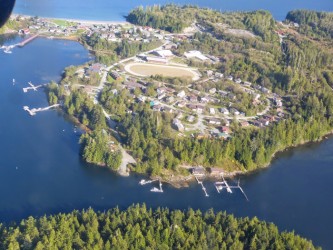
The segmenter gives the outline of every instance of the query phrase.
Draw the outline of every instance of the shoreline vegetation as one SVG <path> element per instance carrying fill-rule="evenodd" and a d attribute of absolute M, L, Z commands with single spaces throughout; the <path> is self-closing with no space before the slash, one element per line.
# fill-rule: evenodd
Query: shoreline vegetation
<path fill-rule="evenodd" d="M 183 210 L 171 210 L 167 208 L 148 209 L 145 204 L 135 204 L 125 209 L 113 208 L 103 212 L 96 212 L 90 208 L 85 210 L 40 217 L 30 217 L 17 224 L 13 223 L 9 226 L 0 224 L 0 249 L 34 249 L 38 250 L 51 249 L 173 249 L 309 249 L 321 249 L 314 246 L 312 242 L 292 232 L 280 232 L 274 224 L 261 221 L 256 218 L 236 218 L 232 215 L 228 215 L 224 212 L 215 212 L 211 209 L 205 212 L 191 209 Z"/>
<path fill-rule="evenodd" d="M 160 34 L 179 33 L 187 27 L 193 26 L 192 20 L 196 20 L 196 30 L 190 35 L 191 39 L 187 41 L 177 37 L 172 40 L 178 47 L 171 52 L 180 56 L 185 50 L 196 49 L 219 58 L 218 64 L 206 64 L 193 60 L 186 62 L 198 67 L 205 77 L 208 70 L 223 72 L 225 76 L 231 75 L 271 91 L 283 101 L 283 118 L 267 127 L 242 129 L 235 118 L 231 119 L 232 137 L 226 140 L 217 140 L 209 138 L 176 138 L 170 127 L 173 115 L 154 113 L 148 103 L 137 105 L 134 100 L 145 93 L 141 90 L 134 93 L 123 88 L 121 83 L 111 77 L 110 72 L 106 72 L 106 84 L 99 94 L 98 101 L 104 108 L 96 108 L 83 89 L 65 86 L 71 81 L 75 80 L 77 68 L 65 71 L 64 77 L 60 85 L 48 89 L 50 103 L 63 101 L 65 113 L 75 117 L 81 123 L 92 131 L 97 131 L 95 136 L 86 135 L 83 145 L 83 158 L 90 162 L 105 166 L 108 160 L 115 171 L 119 165 L 119 159 L 113 162 L 115 156 L 110 156 L 105 150 L 106 140 L 96 144 L 96 135 L 105 129 L 115 137 L 111 141 L 118 140 L 137 160 L 136 166 L 130 166 L 131 171 L 147 174 L 153 178 L 159 177 L 175 186 L 185 186 L 189 180 L 189 171 L 178 166 L 183 165 L 197 166 L 202 165 L 208 168 L 219 167 L 225 175 L 248 174 L 255 170 L 267 167 L 278 152 L 310 142 L 319 141 L 332 132 L 333 122 L 332 118 L 333 106 L 333 75 L 329 73 L 332 66 L 332 52 L 329 48 L 333 29 L 330 25 L 331 13 L 308 11 L 293 11 L 288 14 L 285 23 L 275 22 L 268 11 L 257 11 L 242 13 L 223 13 L 191 6 L 182 7 L 171 5 L 133 9 L 127 18 L 127 22 L 113 22 L 93 21 L 55 18 L 58 20 L 91 24 L 138 25 L 136 28 L 149 26 L 157 30 Z M 95 52 L 96 60 L 109 65 L 149 49 L 142 49 L 144 44 L 131 42 L 126 38 L 119 42 L 109 42 L 93 33 L 89 36 L 82 35 L 77 38 L 88 49 Z M 116 134 L 108 129 L 104 116 L 105 110 L 119 124 Z M 244 30 L 255 35 L 242 37 L 230 34 L 231 30 Z M 157 79 L 168 81 L 168 79 L 147 78 L 153 84 L 148 87 L 154 95 L 157 89 L 154 85 Z M 184 89 L 180 82 L 176 90 Z M 195 86 L 196 90 L 202 91 L 202 87 Z M 314 22 L 318 23 L 316 27 L 310 25 Z M 87 146 L 91 149 L 88 157 Z M 122 66 L 117 66 L 117 70 L 122 70 Z M 97 77 L 95 81 L 99 82 L 101 78 Z M 211 83 L 211 87 L 219 85 Z M 116 90 L 119 95 L 112 94 Z M 125 109 L 132 113 L 126 114 Z M 268 55 L 265 59 L 262 54 Z M 133 117 L 132 112 L 138 115 Z M 158 123 L 160 119 L 164 124 Z"/>
<path fill-rule="evenodd" d="M 171 128 L 163 125 L 159 127 L 155 122 L 160 119 L 170 124 L 171 116 L 152 113 L 149 106 L 145 105 L 139 107 L 132 104 L 127 104 L 120 99 L 137 98 L 140 93 L 133 94 L 124 90 L 120 96 L 110 95 L 111 88 L 119 90 L 119 86 L 113 82 L 102 90 L 99 101 L 107 111 L 113 113 L 120 124 L 118 131 L 121 136 L 122 142 L 126 149 L 130 150 L 139 163 L 130 169 L 139 173 L 147 173 L 153 178 L 160 178 L 176 186 L 186 185 L 189 180 L 189 171 L 176 167 L 183 164 L 190 165 L 203 165 L 207 167 L 222 167 L 221 171 L 226 175 L 231 174 L 249 173 L 254 170 L 267 167 L 276 153 L 284 151 L 288 148 L 319 140 L 331 132 L 332 125 L 331 110 L 329 101 L 333 94 L 321 92 L 314 94 L 313 85 L 319 84 L 326 90 L 332 82 L 331 76 L 322 78 L 320 74 L 325 75 L 331 64 L 326 65 L 316 60 L 324 60 L 328 62 L 332 55 L 325 54 L 323 59 L 319 59 L 322 48 L 316 44 L 306 45 L 319 57 L 310 65 L 306 65 L 306 59 L 297 58 L 298 48 L 294 45 L 303 47 L 302 40 L 306 41 L 308 38 L 302 34 L 292 37 L 297 30 L 288 26 L 285 32 L 290 32 L 288 37 L 280 45 L 277 31 L 286 27 L 274 22 L 269 12 L 257 11 L 258 12 L 221 14 L 221 22 L 226 22 L 226 18 L 231 17 L 236 20 L 227 24 L 233 28 L 249 30 L 260 38 L 254 38 L 258 44 L 249 45 L 256 50 L 265 50 L 279 61 L 275 64 L 271 62 L 266 63 L 268 67 L 261 65 L 264 58 L 254 58 L 249 61 L 244 61 L 248 55 L 243 49 L 230 48 L 230 52 L 225 51 L 226 54 L 241 56 L 245 55 L 241 62 L 248 67 L 247 72 L 231 67 L 231 63 L 239 63 L 239 59 L 212 67 L 233 75 L 237 75 L 250 81 L 259 83 L 282 96 L 285 107 L 284 118 L 278 123 L 265 128 L 258 129 L 241 129 L 234 123 L 231 129 L 235 131 L 232 139 L 221 141 L 215 141 L 211 139 L 179 139 L 168 133 L 171 139 L 159 138 L 151 134 L 160 134 Z M 132 11 L 128 17 L 128 21 L 141 26 L 148 26 L 173 32 L 178 32 L 190 25 L 189 20 L 196 19 L 209 35 L 197 38 L 201 44 L 196 44 L 196 50 L 208 41 L 213 45 L 222 40 L 227 47 L 229 42 L 241 44 L 254 42 L 252 38 L 236 38 L 213 26 L 210 17 L 211 11 L 188 7 L 181 8 L 172 5 L 161 8 L 157 7 L 139 8 Z M 157 23 L 166 23 L 175 12 L 180 16 L 190 14 L 188 18 L 179 19 L 175 18 L 169 26 L 161 26 Z M 119 113 L 121 105 L 125 108 L 137 113 L 136 117 Z M 308 83 L 304 74 L 315 74 L 317 84 Z M 93 43 L 88 39 L 89 46 L 93 48 L 103 41 L 98 40 Z M 260 22 L 262 18 L 269 20 L 269 26 L 263 29 L 264 24 Z M 193 46 L 178 39 L 179 47 Z M 326 114 L 315 114 L 321 107 L 326 110 Z M 312 70 L 314 64 L 320 70 L 319 75 Z M 326 100 L 325 103 L 320 103 L 313 105 L 318 100 Z M 272 48 L 266 48 L 266 43 L 273 44 Z M 154 19 L 154 13 L 158 13 L 158 19 Z M 305 65 L 301 72 L 300 63 Z M 299 13 L 293 12 L 288 16 L 295 15 Z M 317 97 L 309 98 L 310 93 Z M 153 151 L 161 153 L 154 156 Z M 174 31 L 169 27 L 178 27 Z M 304 101 L 312 103 L 303 105 Z M 282 53 L 288 54 L 285 58 Z M 146 131 L 147 126 L 151 131 Z M 226 170 L 225 165 L 230 165 Z M 214 52 L 214 56 L 220 56 Z M 180 24 L 176 22 L 182 20 Z"/>

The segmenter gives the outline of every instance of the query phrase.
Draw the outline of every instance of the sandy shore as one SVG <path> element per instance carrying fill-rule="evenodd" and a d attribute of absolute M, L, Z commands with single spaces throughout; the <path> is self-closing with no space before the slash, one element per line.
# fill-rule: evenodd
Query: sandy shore
<path fill-rule="evenodd" d="M 125 21 L 112 21 L 94 20 L 85 20 L 77 19 L 63 18 L 45 17 L 38 17 L 38 18 L 50 20 L 61 20 L 65 21 L 78 23 L 91 25 L 95 24 L 99 24 L 118 25 L 123 25 L 130 24 L 129 22 Z M 15 14 L 12 14 L 12 17 L 15 18 L 19 16 L 27 18 L 29 18 L 33 17 L 33 16 L 17 14 L 13 13 Z"/>

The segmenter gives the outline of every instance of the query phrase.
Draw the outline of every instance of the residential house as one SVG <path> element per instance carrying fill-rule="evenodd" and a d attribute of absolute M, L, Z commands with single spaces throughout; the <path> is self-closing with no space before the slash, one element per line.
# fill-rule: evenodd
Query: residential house
<path fill-rule="evenodd" d="M 231 113 L 233 113 L 235 115 L 239 115 L 240 113 L 237 109 L 233 108 L 230 109 Z"/>
<path fill-rule="evenodd" d="M 197 102 L 198 101 L 198 97 L 194 95 L 190 95 L 192 96 L 189 96 L 189 101 L 193 103 L 193 102 Z"/>
<path fill-rule="evenodd" d="M 215 72 L 215 77 L 218 78 L 223 78 L 224 76 L 224 74 L 223 73 Z"/>
<path fill-rule="evenodd" d="M 240 84 L 242 82 L 240 78 L 236 78 L 235 81 L 235 83 Z"/>
<path fill-rule="evenodd" d="M 226 97 L 228 94 L 228 92 L 227 91 L 219 90 L 218 92 L 222 97 Z"/>
<path fill-rule="evenodd" d="M 174 120 L 173 118 L 172 126 L 177 130 L 183 132 L 185 129 L 184 125 L 181 123 L 181 121 L 175 118 Z"/>
<path fill-rule="evenodd" d="M 268 126 L 269 124 L 269 120 L 267 119 L 262 118 L 257 120 L 265 126 Z"/>
<path fill-rule="evenodd" d="M 250 82 L 246 81 L 242 84 L 246 87 L 251 87 L 252 83 Z"/>
<path fill-rule="evenodd" d="M 191 123 L 193 123 L 195 118 L 195 117 L 191 115 L 187 117 L 187 121 Z"/>
<path fill-rule="evenodd" d="M 241 127 L 248 127 L 249 126 L 249 122 L 245 121 L 241 121 L 240 124 Z"/>
<path fill-rule="evenodd" d="M 206 97 L 200 97 L 200 102 L 203 103 L 208 103 L 209 101 L 210 100 Z"/>
<path fill-rule="evenodd" d="M 217 90 L 215 89 L 217 88 L 211 88 L 209 91 L 210 94 L 215 94 Z"/>
<path fill-rule="evenodd" d="M 186 103 L 184 102 L 178 102 L 177 105 L 178 107 L 182 108 L 186 106 Z"/>
<path fill-rule="evenodd" d="M 161 107 L 162 109 L 161 105 L 154 105 L 153 107 L 153 111 L 161 111 Z"/>
<path fill-rule="evenodd" d="M 221 132 L 228 134 L 232 133 L 231 132 L 231 131 L 230 127 L 226 126 L 223 126 L 219 129 L 221 129 Z"/>
<path fill-rule="evenodd" d="M 217 125 L 221 125 L 221 121 L 219 119 L 213 118 L 209 118 L 208 120 L 209 124 Z"/>
<path fill-rule="evenodd" d="M 224 174 L 224 173 L 223 169 L 219 168 L 210 168 L 209 171 L 212 176 L 219 176 L 223 174 Z"/>
<path fill-rule="evenodd" d="M 229 113 L 228 109 L 223 107 L 223 108 L 220 109 L 220 112 L 225 115 L 229 115 Z"/>
<path fill-rule="evenodd" d="M 216 113 L 214 108 L 209 108 L 209 110 L 210 114 L 215 115 Z"/>
<path fill-rule="evenodd" d="M 110 74 L 113 79 L 116 80 L 120 79 L 121 76 L 120 76 L 118 72 L 114 71 L 111 71 Z"/>
<path fill-rule="evenodd" d="M 259 121 L 257 120 L 253 120 L 255 121 L 251 121 L 251 124 L 255 126 L 260 128 L 265 126 Z"/>
<path fill-rule="evenodd" d="M 163 87 L 159 87 L 161 88 L 157 88 L 156 91 L 158 95 L 160 95 L 166 92 L 166 89 Z"/>
<path fill-rule="evenodd" d="M 207 72 L 206 72 L 208 77 L 214 76 L 213 75 L 214 72 L 211 70 L 207 70 Z"/>
<path fill-rule="evenodd" d="M 196 176 L 204 176 L 206 175 L 206 171 L 204 167 L 203 166 L 199 166 L 197 167 L 193 167 L 191 170 L 192 174 Z"/>
<path fill-rule="evenodd" d="M 174 102 L 175 98 L 173 96 L 169 96 L 166 98 L 166 102 L 170 103 Z"/>

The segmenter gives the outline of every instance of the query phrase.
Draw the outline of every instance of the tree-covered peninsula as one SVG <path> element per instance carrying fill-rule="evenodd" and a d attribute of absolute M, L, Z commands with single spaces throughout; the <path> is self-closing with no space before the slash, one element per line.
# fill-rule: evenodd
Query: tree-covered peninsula
<path fill-rule="evenodd" d="M 36 218 L 31 217 L 11 226 L 0 225 L 0 248 L 9 250 L 20 249 L 34 249 L 38 250 L 55 249 L 99 249 L 103 250 L 114 249 L 204 249 L 277 249 L 316 249 L 311 242 L 293 233 L 285 232 L 279 232 L 275 225 L 260 221 L 256 218 L 236 218 L 223 212 L 214 213 L 212 209 L 204 213 L 199 210 L 195 211 L 191 209 L 184 211 L 159 208 L 155 210 L 149 209 L 144 205 L 134 205 L 125 210 L 115 208 L 102 213 L 90 209 L 82 211 L 74 211 L 68 214 L 61 214 Z"/>
<path fill-rule="evenodd" d="M 276 152 L 307 142 L 319 140 L 333 129 L 333 63 L 331 13 L 321 13 L 309 11 L 291 11 L 284 22 L 276 22 L 268 11 L 226 13 L 189 6 L 166 5 L 166 6 L 139 7 L 130 12 L 126 19 L 134 26 L 113 27 L 95 26 L 86 34 L 82 35 L 81 41 L 92 49 L 97 51 L 97 59 L 106 63 L 110 54 L 110 63 L 102 69 L 94 64 L 65 71 L 64 79 L 57 88 L 50 88 L 49 96 L 63 103 L 66 111 L 92 130 L 98 129 L 100 136 L 113 135 L 137 162 L 129 168 L 133 171 L 167 178 L 176 174 L 186 174 L 188 166 L 202 165 L 206 168 L 217 168 L 225 172 L 241 171 L 245 172 L 267 166 Z M 90 162 L 113 162 L 113 170 L 120 164 L 119 155 L 106 153 L 111 143 L 104 143 L 102 147 L 97 147 L 96 140 L 88 139 L 87 135 L 82 139 L 84 158 L 89 156 Z M 145 72 L 162 65 L 173 67 L 176 71 L 185 69 L 196 73 L 197 78 L 151 75 L 133 74 L 129 67 Z M 100 76 L 97 83 L 91 85 L 91 72 L 97 69 Z M 116 126 L 109 129 L 105 117 L 116 122 Z M 87 147 L 94 147 L 94 153 L 89 153 Z M 95 108 L 92 100 L 88 96 L 95 98 Z M 160 47 L 152 49 L 153 44 Z M 98 140 L 106 142 L 111 140 Z"/>

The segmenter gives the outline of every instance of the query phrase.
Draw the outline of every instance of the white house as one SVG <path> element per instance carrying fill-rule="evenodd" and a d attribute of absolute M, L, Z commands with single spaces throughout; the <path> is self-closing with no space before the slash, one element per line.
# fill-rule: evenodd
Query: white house
<path fill-rule="evenodd" d="M 184 90 L 181 90 L 177 95 L 177 97 L 182 98 L 183 98 L 187 95 L 186 94 Z"/>
<path fill-rule="evenodd" d="M 229 112 L 227 108 L 221 108 L 220 111 L 222 114 L 229 115 Z"/>

